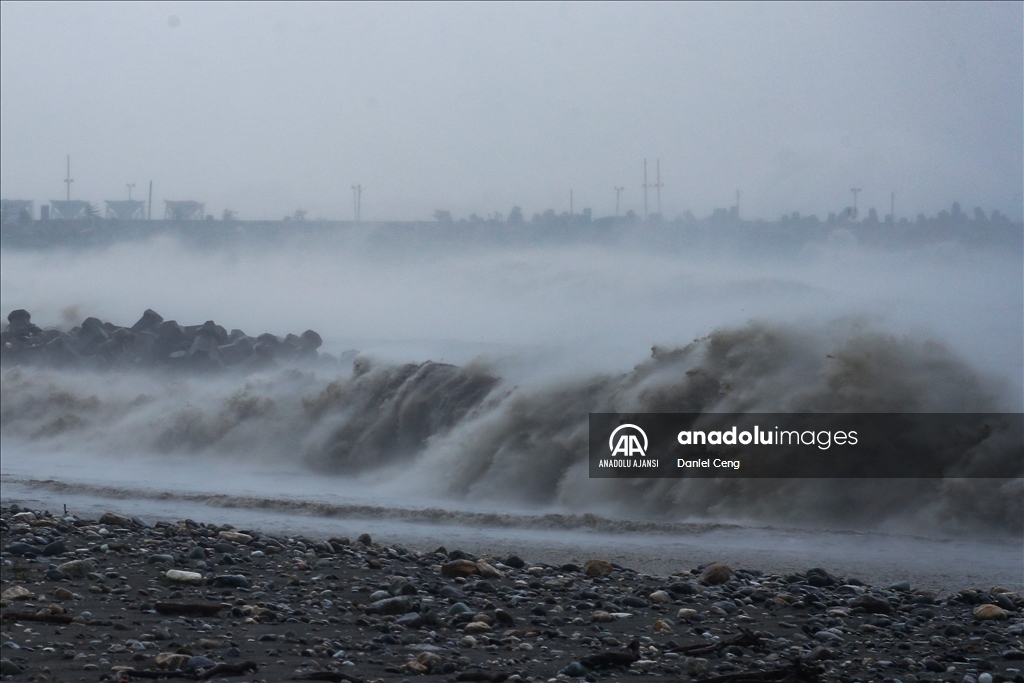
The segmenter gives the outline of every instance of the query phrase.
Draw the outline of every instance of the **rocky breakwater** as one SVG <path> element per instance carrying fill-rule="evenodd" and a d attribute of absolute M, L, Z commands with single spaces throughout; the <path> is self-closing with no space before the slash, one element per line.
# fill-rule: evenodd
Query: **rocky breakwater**
<path fill-rule="evenodd" d="M 41 328 L 31 322 L 31 313 L 20 308 L 8 314 L 8 324 L 0 334 L 0 362 L 4 365 L 37 365 L 99 369 L 155 367 L 205 371 L 233 368 L 244 370 L 260 369 L 277 363 L 310 360 L 335 360 L 327 354 L 317 353 L 323 342 L 318 332 L 309 329 L 300 335 L 288 334 L 284 339 L 268 333 L 253 337 L 238 329 L 228 330 L 211 320 L 199 325 L 184 326 L 173 320 L 165 320 L 153 310 L 147 309 L 139 320 L 129 327 L 121 326 L 92 317 L 84 319 L 81 324 L 67 331 L 51 328 Z"/>
<path fill-rule="evenodd" d="M 16 680 L 139 680 L 159 678 L 346 681 L 350 683 L 425 680 L 527 683 L 562 683 L 642 676 L 724 683 L 787 681 L 875 681 L 975 683 L 1023 683 L 1024 625 L 1022 597 L 998 586 L 933 593 L 903 582 L 877 587 L 818 568 L 781 575 L 711 563 L 663 577 L 643 574 L 598 558 L 556 565 L 529 562 L 517 556 L 477 557 L 461 550 L 404 548 L 376 542 L 365 534 L 356 539 L 287 537 L 190 520 L 152 523 L 110 512 L 95 520 L 11 506 L 0 510 L 2 673 Z"/>

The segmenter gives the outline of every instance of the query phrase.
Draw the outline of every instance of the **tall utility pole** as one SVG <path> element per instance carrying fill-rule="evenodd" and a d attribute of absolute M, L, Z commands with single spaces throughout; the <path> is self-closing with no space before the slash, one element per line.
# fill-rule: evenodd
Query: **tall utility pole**
<path fill-rule="evenodd" d="M 75 181 L 70 177 L 70 157 L 68 154 L 67 159 L 67 175 L 64 181 L 67 187 L 66 196 L 67 200 L 70 201 L 70 189 L 71 183 Z"/>
<path fill-rule="evenodd" d="M 648 189 L 652 188 L 656 189 L 656 197 L 658 210 L 658 214 L 661 215 L 661 201 L 660 192 L 662 185 L 660 178 L 660 157 L 656 162 L 656 182 L 652 184 L 648 183 L 647 172 L 647 159 L 644 160 L 644 216 L 646 221 L 648 214 Z"/>
<path fill-rule="evenodd" d="M 853 212 L 852 217 L 854 220 L 857 216 L 857 197 L 858 193 L 862 191 L 861 188 L 851 188 L 851 192 L 853 193 Z"/>
<path fill-rule="evenodd" d="M 361 214 L 361 195 L 363 188 L 361 185 L 352 185 L 354 205 L 354 219 L 356 223 L 360 222 Z"/>
<path fill-rule="evenodd" d="M 620 206 L 620 193 L 626 188 L 617 186 L 614 187 L 616 194 L 616 203 L 615 213 L 616 219 L 619 215 L 620 211 L 619 212 Z"/>
<path fill-rule="evenodd" d="M 132 189 L 134 188 L 135 184 L 136 183 L 126 183 L 126 186 L 128 190 L 128 200 L 131 201 L 132 197 Z"/>
<path fill-rule="evenodd" d="M 663 186 L 660 179 L 660 158 L 658 158 L 656 162 L 656 186 L 658 214 L 660 218 L 662 212 L 660 191 Z"/>
<path fill-rule="evenodd" d="M 648 188 L 649 188 L 647 176 L 647 161 L 645 158 L 644 163 L 644 176 L 643 180 L 644 196 L 644 218 L 646 221 L 648 214 Z"/>
<path fill-rule="evenodd" d="M 147 210 L 147 220 L 151 220 L 152 198 L 153 181 L 149 181 L 149 198 Z"/>

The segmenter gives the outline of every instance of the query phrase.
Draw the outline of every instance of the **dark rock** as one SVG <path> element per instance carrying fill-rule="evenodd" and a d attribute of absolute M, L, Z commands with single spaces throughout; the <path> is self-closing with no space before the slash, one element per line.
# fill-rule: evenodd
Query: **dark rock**
<path fill-rule="evenodd" d="M 22 309 L 11 310 L 8 316 L 9 325 L 8 329 L 15 332 L 24 329 L 30 325 L 31 317 L 30 313 L 26 310 Z"/>
<path fill-rule="evenodd" d="M 619 651 L 612 651 L 600 653 L 588 656 L 580 660 L 581 664 L 590 670 L 620 666 L 627 666 L 640 659 L 639 648 L 639 641 L 633 640 L 626 649 Z"/>
<path fill-rule="evenodd" d="M 250 589 L 250 582 L 246 576 L 238 574 L 236 575 L 218 575 L 212 579 L 212 586 L 217 587 L 242 588 Z"/>
<path fill-rule="evenodd" d="M 7 658 L 0 658 L 0 676 L 16 676 L 22 673 L 22 668 Z"/>
<path fill-rule="evenodd" d="M 8 545 L 5 549 L 5 551 L 18 556 L 30 555 L 35 556 L 39 551 L 35 546 L 22 542 L 16 542 Z"/>
<path fill-rule="evenodd" d="M 578 661 L 573 661 L 560 672 L 570 677 L 585 677 L 590 671 Z"/>
<path fill-rule="evenodd" d="M 834 585 L 838 582 L 836 578 L 828 574 L 826 570 L 819 568 L 813 568 L 806 571 L 806 579 L 808 584 L 815 587 L 826 587 Z"/>
<path fill-rule="evenodd" d="M 738 607 L 733 601 L 723 600 L 714 602 L 712 606 L 720 609 L 724 611 L 728 614 L 732 614 L 738 612 Z"/>
<path fill-rule="evenodd" d="M 156 328 L 163 322 L 163 317 L 151 309 L 146 309 L 139 320 L 130 328 L 132 332 L 141 332 Z"/>
<path fill-rule="evenodd" d="M 804 659 L 808 661 L 825 661 L 834 659 L 835 655 L 834 651 L 824 646 L 817 646 L 806 655 L 805 655 Z"/>
<path fill-rule="evenodd" d="M 417 629 L 425 623 L 425 619 L 423 615 L 415 612 L 407 613 L 397 618 L 394 623 L 409 629 Z"/>
<path fill-rule="evenodd" d="M 501 624 L 507 626 L 512 626 L 515 624 L 515 620 L 513 616 L 504 610 L 500 609 L 495 609 L 495 620 Z"/>
<path fill-rule="evenodd" d="M 413 611 L 413 603 L 408 597 L 400 596 L 376 601 L 365 607 L 365 613 L 383 616 L 388 615 L 401 615 Z"/>
<path fill-rule="evenodd" d="M 216 665 L 215 661 L 203 656 L 192 656 L 187 660 L 185 667 L 187 670 L 192 671 L 199 669 L 207 669 Z"/>
<path fill-rule="evenodd" d="M 526 566 L 526 562 L 522 558 L 517 555 L 510 555 L 501 561 L 503 565 L 511 567 L 514 569 L 520 569 Z"/>
<path fill-rule="evenodd" d="M 649 606 L 648 601 L 635 596 L 627 596 L 621 600 L 621 604 L 628 607 L 639 608 L 645 608 Z M 735 611 L 735 607 L 733 604 L 733 608 Z"/>
<path fill-rule="evenodd" d="M 700 582 L 707 585 L 721 585 L 727 583 L 732 577 L 733 572 L 729 566 L 723 563 L 713 563 L 705 568 L 701 573 L 699 579 Z"/>
<path fill-rule="evenodd" d="M 870 614 L 887 614 L 892 613 L 893 609 L 892 605 L 886 599 L 875 596 L 869 593 L 866 593 L 853 599 L 849 602 L 849 606 L 853 608 L 859 608 Z"/>
<path fill-rule="evenodd" d="M 98 524 L 123 528 L 132 528 L 134 525 L 132 521 L 129 517 L 112 512 L 105 512 L 98 520 Z"/>
<path fill-rule="evenodd" d="M 254 353 L 254 343 L 248 338 L 243 338 L 228 344 L 218 347 L 218 353 L 221 360 L 225 365 L 234 365 L 242 362 L 251 357 Z"/>
<path fill-rule="evenodd" d="M 1017 608 L 1013 601 L 1005 593 L 995 593 L 990 596 L 992 602 L 1007 611 L 1016 611 Z"/>
<path fill-rule="evenodd" d="M 41 551 L 42 555 L 47 556 L 59 555 L 67 551 L 67 547 L 65 541 L 62 539 L 58 539 L 47 544 Z"/>
<path fill-rule="evenodd" d="M 469 596 L 464 592 L 452 586 L 444 586 L 438 593 L 439 596 L 446 599 L 459 601 L 466 600 Z"/>

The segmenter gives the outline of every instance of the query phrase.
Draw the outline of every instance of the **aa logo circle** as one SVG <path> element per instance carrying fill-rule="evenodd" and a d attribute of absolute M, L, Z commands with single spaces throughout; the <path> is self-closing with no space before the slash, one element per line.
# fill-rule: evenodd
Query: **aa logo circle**
<path fill-rule="evenodd" d="M 613 457 L 617 455 L 627 456 L 637 456 L 644 457 L 648 448 L 648 439 L 646 433 L 639 427 L 632 424 L 624 424 L 614 429 L 609 438 L 609 448 Z"/>

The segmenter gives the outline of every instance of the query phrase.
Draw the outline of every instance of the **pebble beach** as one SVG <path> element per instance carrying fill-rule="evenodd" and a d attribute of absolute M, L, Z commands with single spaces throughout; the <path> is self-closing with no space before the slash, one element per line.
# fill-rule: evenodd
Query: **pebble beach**
<path fill-rule="evenodd" d="M 613 680 L 646 677 L 736 683 L 751 681 L 948 681 L 952 683 L 1024 683 L 1024 598 L 1002 586 L 955 586 L 940 591 L 920 589 L 905 580 L 883 586 L 816 567 L 783 575 L 714 562 L 655 576 L 596 556 L 580 563 L 539 562 L 512 554 L 479 556 L 455 547 L 405 547 L 365 534 L 355 538 L 288 536 L 202 520 L 148 521 L 112 510 L 94 520 L 11 505 L 0 510 L 2 565 L 2 672 L 5 681 L 118 681 L 172 679 L 247 681 L 315 680 L 375 683 L 426 680 L 524 683 Z"/>

